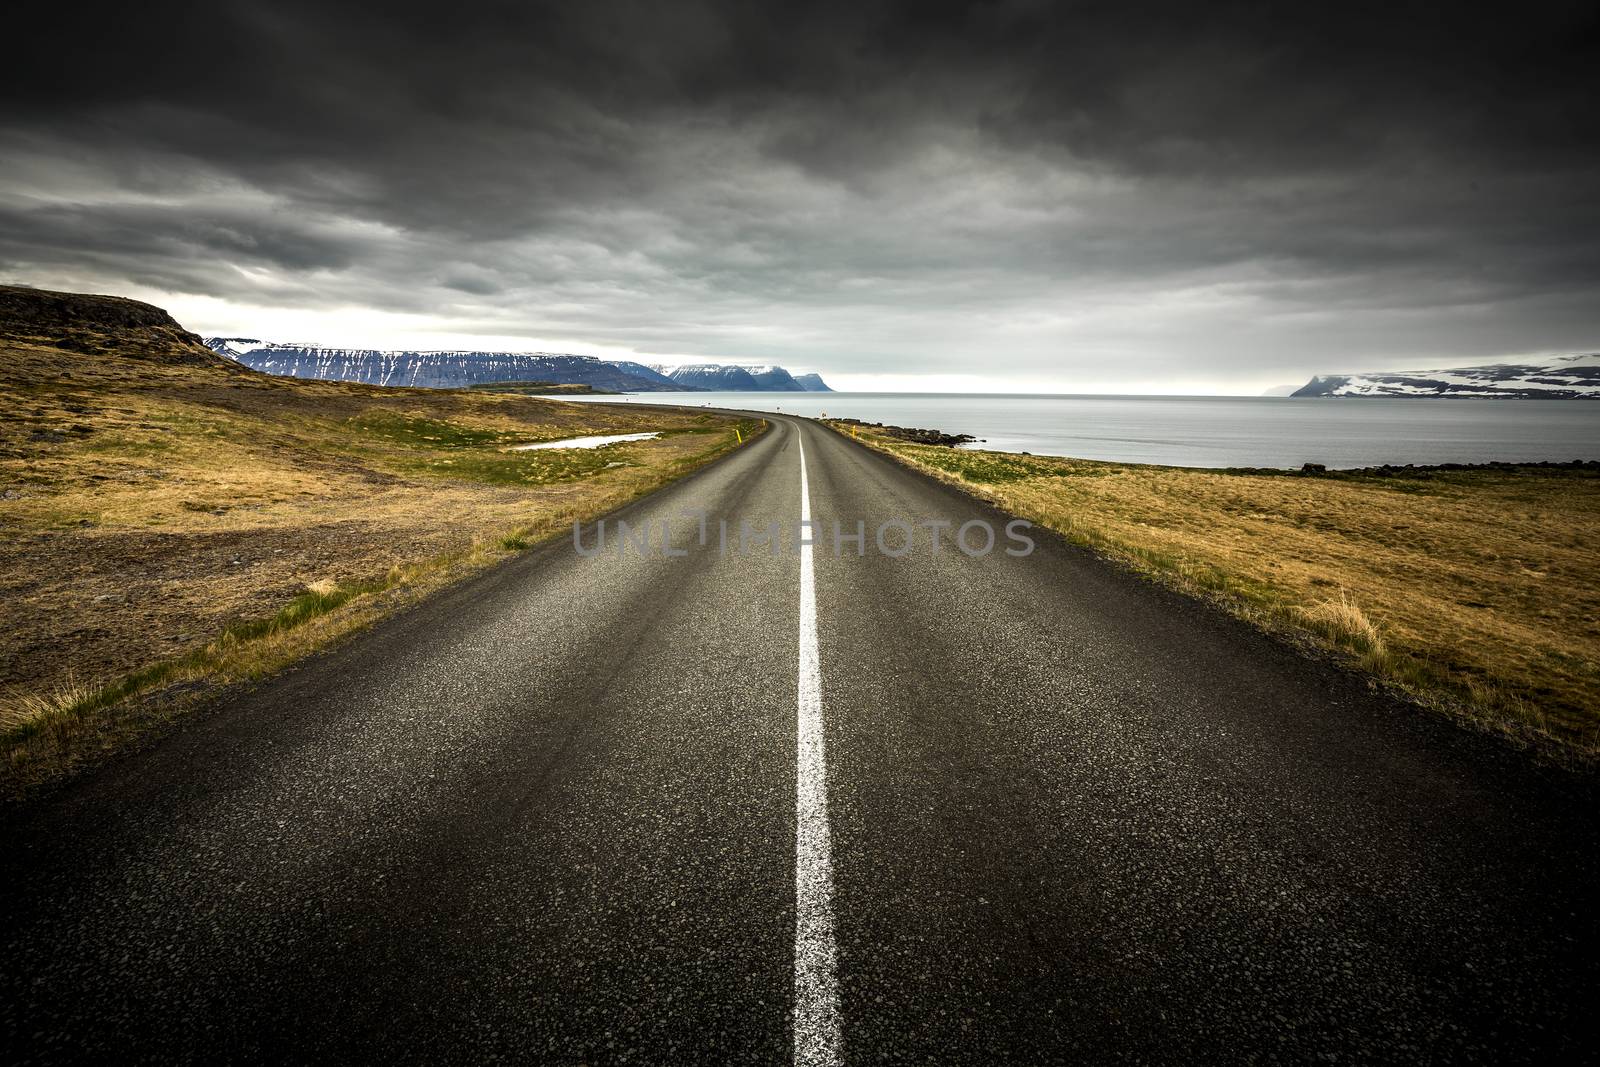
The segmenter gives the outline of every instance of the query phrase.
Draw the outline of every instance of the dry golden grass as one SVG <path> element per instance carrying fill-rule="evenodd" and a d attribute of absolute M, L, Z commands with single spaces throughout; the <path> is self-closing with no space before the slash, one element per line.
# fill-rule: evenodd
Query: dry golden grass
<path fill-rule="evenodd" d="M 1207 596 L 1268 629 L 1340 650 L 1356 665 L 1432 705 L 1533 743 L 1549 752 L 1588 762 L 1600 752 L 1600 474 L 1591 468 L 1494 468 L 1390 475 L 1236 472 L 1118 464 L 915 445 L 860 430 L 860 440 L 1186 591 Z"/>
<path fill-rule="evenodd" d="M 0 316 L 0 525 L 0 597 L 6 612 L 0 653 L 0 795 L 62 775 L 89 755 L 116 748 L 222 684 L 258 678 L 451 581 L 653 489 L 736 446 L 733 421 L 703 412 L 659 413 L 623 406 L 565 404 L 494 392 L 414 390 L 270 378 L 210 354 L 174 326 L 30 328 Z M 515 444 L 572 436 L 662 430 L 662 438 L 588 451 L 512 451 Z M 742 426 L 747 441 L 760 423 Z"/>
<path fill-rule="evenodd" d="M 1350 650 L 1360 656 L 1362 664 L 1374 670 L 1381 670 L 1388 661 L 1388 649 L 1377 627 L 1358 604 L 1349 598 L 1348 593 L 1341 588 L 1338 599 L 1322 601 L 1309 608 L 1297 607 L 1294 612 L 1305 625 L 1326 637 L 1339 646 Z"/>
<path fill-rule="evenodd" d="M 77 729 L 97 694 L 97 689 L 68 679 L 38 691 L 18 690 L 0 697 L 0 732 L 38 732 L 48 735 L 56 744 L 64 744 Z"/>

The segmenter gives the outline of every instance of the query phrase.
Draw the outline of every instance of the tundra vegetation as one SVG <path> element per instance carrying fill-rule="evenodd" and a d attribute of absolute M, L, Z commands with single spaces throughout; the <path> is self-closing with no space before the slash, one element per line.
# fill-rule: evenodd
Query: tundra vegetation
<path fill-rule="evenodd" d="M 958 449 L 909 441 L 876 429 L 855 427 L 859 440 L 1171 586 L 1206 598 L 1280 636 L 1333 655 L 1428 706 L 1527 743 L 1556 761 L 1592 765 L 1600 754 L 1600 474 L 1595 464 L 1326 472 L 1215 470 L 1125 464 Z"/>
<path fill-rule="evenodd" d="M 574 519 L 591 519 L 736 447 L 736 425 L 747 442 L 763 426 L 706 413 L 558 403 L 498 391 L 401 389 L 270 377 L 213 354 L 160 310 L 130 301 L 0 288 L 0 600 L 6 605 L 0 652 L 0 794 L 14 797 L 142 736 L 224 686 L 257 679 L 472 571 L 567 530 Z M 660 438 L 586 450 L 512 451 L 514 445 L 579 436 L 661 430 Z"/>

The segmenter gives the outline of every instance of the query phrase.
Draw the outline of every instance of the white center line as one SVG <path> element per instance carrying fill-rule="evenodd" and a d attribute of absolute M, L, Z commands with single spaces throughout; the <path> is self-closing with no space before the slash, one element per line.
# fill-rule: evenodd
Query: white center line
<path fill-rule="evenodd" d="M 821 705 L 811 527 L 802 525 L 800 541 L 800 589 L 798 695 L 797 796 L 794 1064 L 814 1067 L 843 1063 L 837 989 L 832 874 L 824 737 Z M 800 443 L 800 522 L 810 522 L 809 495 L 803 439 Z"/>

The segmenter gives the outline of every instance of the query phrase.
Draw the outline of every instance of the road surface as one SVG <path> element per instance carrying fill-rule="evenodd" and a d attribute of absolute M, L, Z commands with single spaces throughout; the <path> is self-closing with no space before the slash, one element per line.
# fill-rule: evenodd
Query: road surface
<path fill-rule="evenodd" d="M 584 1062 L 949 1063 L 1352 1059 L 1526 1061 L 1593 1054 L 1582 1031 L 1596 997 L 1594 790 L 1367 690 L 1353 677 L 1303 658 L 1214 611 L 1147 585 L 1038 530 L 1031 555 L 1006 555 L 1005 517 L 816 425 L 777 416 L 768 435 L 612 517 L 671 526 L 673 549 L 581 556 L 568 538 L 525 554 L 194 720 L 150 750 L 112 765 L 1 826 L 0 1062 Z M 999 538 L 991 553 L 969 558 L 943 529 L 916 524 L 910 552 L 890 557 L 872 543 L 883 522 L 990 521 Z M 738 551 L 737 524 L 792 526 L 805 514 L 821 525 L 816 545 Z M 867 543 L 831 543 L 862 521 Z"/>

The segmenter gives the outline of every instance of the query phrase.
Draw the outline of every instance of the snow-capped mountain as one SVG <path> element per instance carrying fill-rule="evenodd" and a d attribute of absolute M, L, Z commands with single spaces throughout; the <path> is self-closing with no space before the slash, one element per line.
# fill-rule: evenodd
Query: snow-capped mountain
<path fill-rule="evenodd" d="M 688 364 L 673 368 L 661 367 L 655 368 L 666 373 L 683 388 L 739 392 L 768 391 L 799 392 L 806 391 L 830 391 L 816 374 L 804 376 L 814 380 L 821 388 L 808 387 L 782 367 L 774 365 L 749 366 L 716 364 Z"/>
<path fill-rule="evenodd" d="M 677 367 L 670 372 L 670 377 L 683 388 L 725 391 L 762 391 L 762 387 L 746 367 L 734 365 L 700 364 Z"/>
<path fill-rule="evenodd" d="M 1567 398 L 1590 397 L 1600 399 L 1600 354 L 1582 354 L 1545 359 L 1537 363 L 1487 365 L 1446 369 L 1317 376 L 1292 394 L 1296 397 L 1383 396 L 1440 397 Z"/>
<path fill-rule="evenodd" d="M 393 386 L 453 388 L 491 382 L 532 381 L 587 385 L 595 389 L 619 392 L 679 391 L 831 391 L 816 373 L 795 377 L 782 367 L 699 364 L 669 367 L 559 353 L 521 353 L 478 351 L 391 351 L 270 342 L 242 337 L 212 337 L 204 340 L 208 348 L 248 366 L 271 374 Z"/>
<path fill-rule="evenodd" d="M 772 391 L 804 391 L 803 387 L 787 370 L 780 366 L 768 365 L 747 368 L 761 389 Z"/>
<path fill-rule="evenodd" d="M 213 337 L 204 342 L 214 351 L 260 371 L 277 375 L 393 386 L 456 388 L 489 382 L 532 381 L 587 385 L 595 389 L 619 392 L 670 391 L 691 388 L 639 363 L 568 354 L 471 351 L 391 351 L 335 348 L 315 345 L 267 343 L 258 339 Z"/>

